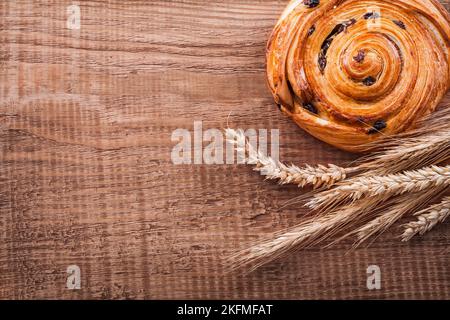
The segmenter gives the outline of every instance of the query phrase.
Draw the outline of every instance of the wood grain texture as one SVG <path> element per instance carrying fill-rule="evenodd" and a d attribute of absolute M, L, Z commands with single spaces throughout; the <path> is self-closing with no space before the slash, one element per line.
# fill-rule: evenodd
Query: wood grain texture
<path fill-rule="evenodd" d="M 277 110 L 265 82 L 264 52 L 266 39 L 287 1 L 264 0 L 78 1 L 81 8 L 81 30 L 68 30 L 66 26 L 68 1 L 17 0 L 0 2 L 0 263 L 0 298 L 34 299 L 38 298 L 89 299 L 113 298 L 180 299 L 302 299 L 387 298 L 450 299 L 449 243 L 448 221 L 423 238 L 404 245 L 395 239 L 400 230 L 395 228 L 370 246 L 349 252 L 349 242 L 329 250 L 315 248 L 297 253 L 249 275 L 227 274 L 221 262 L 223 257 L 274 231 L 298 223 L 307 212 L 301 208 L 277 209 L 286 201 L 300 194 L 296 187 L 281 187 L 263 180 L 248 167 L 224 165 L 172 165 L 170 154 L 173 146 L 171 135 L 176 128 L 192 129 L 194 121 L 203 121 L 204 129 L 226 127 L 228 120 L 231 127 L 281 129 L 281 159 L 287 162 L 304 163 L 343 163 L 354 158 L 308 136 Z M 366 285 L 366 268 L 374 263 L 382 269 L 382 291 L 368 291 Z M 81 267 L 82 290 L 66 290 L 66 267 L 73 264 Z"/>

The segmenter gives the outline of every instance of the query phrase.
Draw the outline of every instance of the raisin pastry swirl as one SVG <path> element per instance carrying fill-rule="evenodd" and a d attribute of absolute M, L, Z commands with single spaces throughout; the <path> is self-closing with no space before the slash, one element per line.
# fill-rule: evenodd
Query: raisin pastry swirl
<path fill-rule="evenodd" d="M 449 57 L 450 15 L 438 0 L 295 0 L 289 3 L 273 31 L 267 46 L 267 70 L 268 82 L 276 102 L 298 125 L 317 138 L 341 149 L 357 152 L 363 151 L 363 146 L 383 136 L 404 131 L 412 127 L 417 120 L 434 111 L 450 87 L 450 61 Z"/>

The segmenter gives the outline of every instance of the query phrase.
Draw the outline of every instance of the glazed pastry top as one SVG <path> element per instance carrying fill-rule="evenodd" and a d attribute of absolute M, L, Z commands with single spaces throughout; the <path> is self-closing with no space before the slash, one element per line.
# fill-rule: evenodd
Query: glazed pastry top
<path fill-rule="evenodd" d="M 449 56 L 450 36 L 450 15 L 437 0 L 295 0 L 290 3 L 283 13 L 270 38 L 267 49 L 267 70 L 268 82 L 276 102 L 296 123 L 316 137 L 339 148 L 355 152 L 362 151 L 366 144 L 383 136 L 407 130 L 419 119 L 435 110 L 450 86 L 450 60 Z"/>

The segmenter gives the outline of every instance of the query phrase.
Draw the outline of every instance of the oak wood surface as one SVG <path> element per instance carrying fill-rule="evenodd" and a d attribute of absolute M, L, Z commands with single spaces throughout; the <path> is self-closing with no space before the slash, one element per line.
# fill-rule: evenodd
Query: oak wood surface
<path fill-rule="evenodd" d="M 327 250 L 315 248 L 296 253 L 249 275 L 227 274 L 221 262 L 223 257 L 274 231 L 299 223 L 307 212 L 299 206 L 278 210 L 284 202 L 300 194 L 297 187 L 283 187 L 265 181 L 248 167 L 235 165 L 173 165 L 170 156 L 173 145 L 170 134 L 179 127 L 192 130 L 194 121 L 203 121 L 203 129 L 230 127 L 280 129 L 281 159 L 286 162 L 340 164 L 355 158 L 309 137 L 278 111 L 265 84 L 264 53 L 266 39 L 287 1 L 269 0 L 77 1 L 81 8 L 81 30 L 66 29 L 68 1 L 0 1 L 0 298 L 34 299 L 39 298 L 88 299 L 112 298 L 181 299 L 306 299 L 383 298 L 450 299 L 449 236 L 448 222 L 422 238 L 403 245 L 395 238 L 401 230 L 396 227 L 368 247 L 350 251 L 348 242 Z M 367 266 L 379 265 L 382 271 L 382 290 L 370 291 L 366 288 Z M 66 290 L 66 267 L 77 264 L 81 269 L 81 290 Z"/>

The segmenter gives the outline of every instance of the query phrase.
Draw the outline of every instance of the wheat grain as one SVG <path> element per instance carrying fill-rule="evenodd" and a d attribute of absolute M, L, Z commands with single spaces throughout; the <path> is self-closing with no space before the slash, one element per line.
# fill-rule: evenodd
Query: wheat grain
<path fill-rule="evenodd" d="M 231 144 L 235 145 L 238 152 L 244 152 L 248 157 L 247 164 L 255 165 L 255 171 L 259 172 L 269 180 L 277 180 L 281 185 L 290 184 L 294 184 L 300 187 L 311 186 L 318 188 L 324 186 L 328 187 L 333 185 L 337 182 L 345 179 L 347 175 L 355 170 L 354 168 L 345 169 L 341 167 L 331 164 L 327 166 L 319 165 L 315 167 L 307 165 L 303 168 L 293 165 L 287 165 L 275 160 L 256 149 L 248 140 L 242 130 L 227 129 L 226 132 L 227 139 Z"/>
<path fill-rule="evenodd" d="M 424 210 L 420 211 L 416 214 L 417 220 L 404 225 L 404 232 L 402 236 L 402 241 L 406 242 L 410 240 L 417 235 L 422 235 L 434 228 L 438 224 L 444 222 L 450 215 L 450 197 L 445 197 L 441 203 L 432 206 Z"/>
<path fill-rule="evenodd" d="M 434 187 L 445 186 L 450 186 L 450 165 L 447 166 L 432 166 L 416 170 L 404 172 L 400 174 L 394 174 L 382 176 L 356 177 L 345 181 L 333 189 L 324 191 L 315 195 L 306 205 L 311 208 L 321 210 L 333 207 L 347 201 L 354 201 L 366 197 L 374 197 L 384 195 L 394 196 L 410 192 L 417 192 Z"/>

